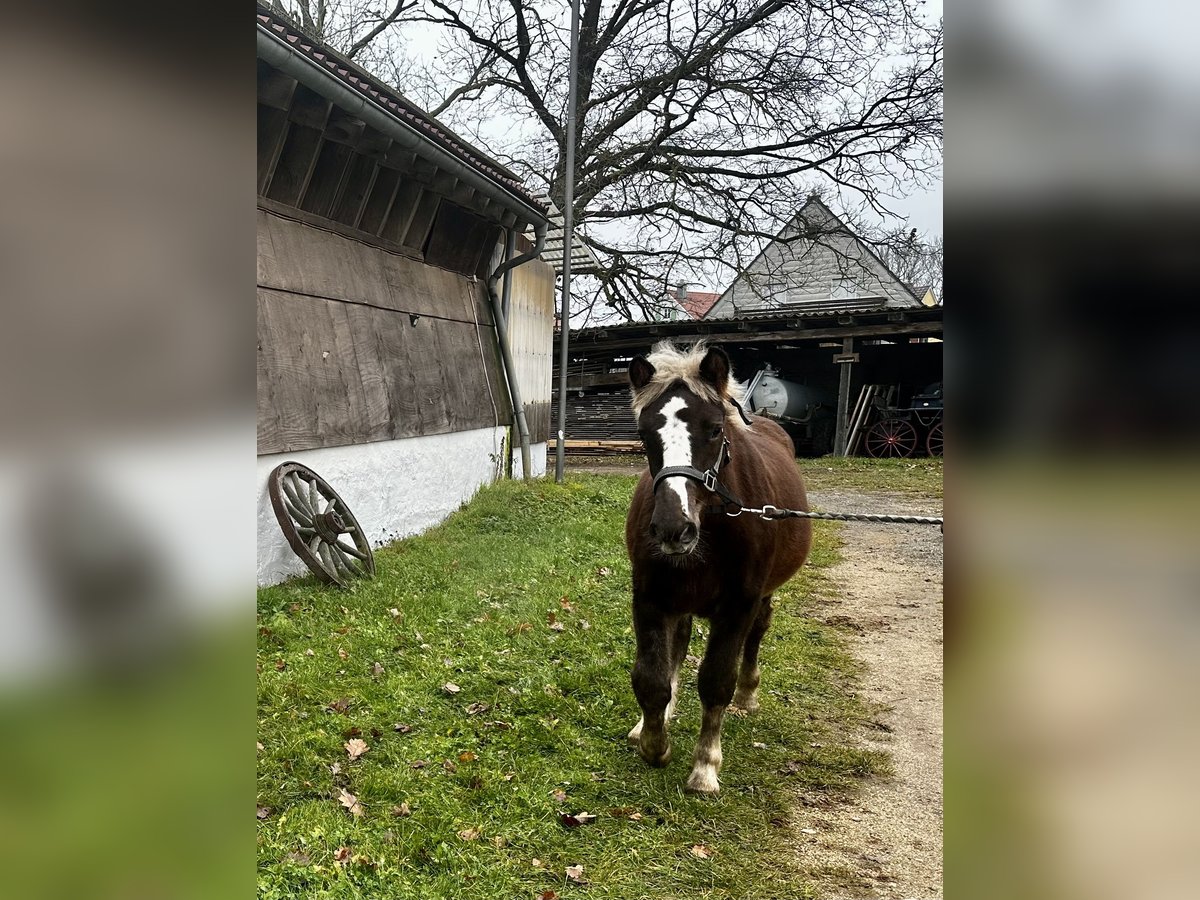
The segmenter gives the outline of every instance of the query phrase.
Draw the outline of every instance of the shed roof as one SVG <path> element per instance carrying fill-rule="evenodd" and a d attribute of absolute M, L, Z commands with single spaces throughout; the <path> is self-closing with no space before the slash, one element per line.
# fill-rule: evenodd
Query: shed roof
<path fill-rule="evenodd" d="M 256 23 L 258 28 L 312 62 L 329 77 L 352 89 L 387 112 L 398 122 L 412 129 L 424 140 L 450 154 L 490 180 L 502 186 L 520 200 L 545 214 L 546 205 L 531 194 L 517 175 L 477 147 L 464 140 L 413 102 L 325 44 L 307 34 L 293 22 L 261 2 L 256 2 Z"/>

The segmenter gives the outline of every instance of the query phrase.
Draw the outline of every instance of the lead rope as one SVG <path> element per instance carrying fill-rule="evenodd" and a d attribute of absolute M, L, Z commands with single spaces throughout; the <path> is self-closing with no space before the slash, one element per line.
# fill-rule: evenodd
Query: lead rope
<path fill-rule="evenodd" d="M 770 521 L 788 518 L 798 518 L 840 521 L 853 521 L 886 524 L 914 524 L 943 526 L 944 522 L 942 517 L 913 516 L 876 514 L 823 513 L 784 509 L 768 504 L 760 508 L 741 507 L 735 512 L 730 512 L 727 508 L 723 511 L 730 517 L 737 517 L 744 513 L 759 515 L 762 519 Z"/>

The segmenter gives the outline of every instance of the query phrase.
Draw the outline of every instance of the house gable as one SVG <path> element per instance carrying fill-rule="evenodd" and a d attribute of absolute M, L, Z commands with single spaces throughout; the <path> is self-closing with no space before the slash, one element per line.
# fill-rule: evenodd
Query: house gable
<path fill-rule="evenodd" d="M 820 200 L 814 196 L 808 200 L 795 217 L 735 280 L 708 312 L 706 318 L 725 318 L 832 301 L 862 301 L 862 305 L 880 305 L 886 308 L 918 307 L 922 301 Z M 820 232 L 816 239 L 796 238 L 805 230 Z"/>

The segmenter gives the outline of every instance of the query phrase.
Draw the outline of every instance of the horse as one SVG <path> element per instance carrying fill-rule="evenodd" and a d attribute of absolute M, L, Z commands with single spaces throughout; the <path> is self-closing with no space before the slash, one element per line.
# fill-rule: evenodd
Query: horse
<path fill-rule="evenodd" d="M 630 681 L 643 716 L 627 736 L 649 765 L 666 766 L 672 756 L 667 727 L 678 702 L 679 671 L 688 649 L 695 615 L 710 621 L 710 633 L 698 676 L 698 691 L 703 708 L 702 726 L 685 790 L 701 794 L 719 793 L 722 719 L 731 702 L 750 713 L 758 710 L 759 648 L 772 619 L 772 594 L 800 569 L 807 558 L 812 538 L 811 522 L 803 518 L 768 521 L 752 515 L 729 515 L 731 499 L 808 511 L 807 498 L 790 436 L 774 421 L 744 413 L 741 387 L 734 381 L 729 358 L 723 350 L 700 343 L 684 349 L 662 341 L 646 356 L 632 358 L 628 369 L 633 411 L 649 465 L 637 483 L 627 516 L 625 539 L 632 570 L 632 612 L 636 649 Z"/>

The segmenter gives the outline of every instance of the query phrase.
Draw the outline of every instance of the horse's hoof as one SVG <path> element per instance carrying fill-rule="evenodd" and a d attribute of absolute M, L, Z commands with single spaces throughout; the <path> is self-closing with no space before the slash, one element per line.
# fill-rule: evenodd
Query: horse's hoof
<path fill-rule="evenodd" d="M 668 745 L 660 752 L 653 749 L 648 749 L 639 744 L 639 750 L 642 757 L 649 765 L 660 768 L 666 766 L 670 761 L 672 754 L 671 747 Z"/>
<path fill-rule="evenodd" d="M 716 772 L 710 768 L 698 769 L 692 771 L 685 785 L 685 792 L 712 796 L 719 793 L 720 787 Z"/>
<path fill-rule="evenodd" d="M 630 731 L 627 736 L 627 740 L 629 745 L 636 748 L 640 745 L 640 740 L 643 726 L 643 722 L 640 720 Z"/>

